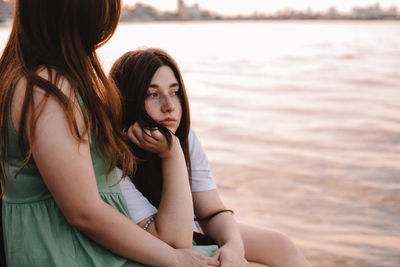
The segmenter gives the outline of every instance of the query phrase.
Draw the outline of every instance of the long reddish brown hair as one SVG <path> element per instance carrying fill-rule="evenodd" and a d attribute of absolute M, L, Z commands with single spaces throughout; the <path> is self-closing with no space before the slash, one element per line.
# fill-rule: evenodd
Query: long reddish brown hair
<path fill-rule="evenodd" d="M 114 84 L 108 80 L 94 50 L 110 39 L 117 26 L 121 10 L 121 0 L 16 0 L 13 24 L 9 39 L 0 60 L 0 124 L 1 128 L 0 151 L 0 178 L 4 188 L 4 166 L 7 160 L 7 145 L 9 110 L 12 95 L 13 85 L 18 78 L 23 77 L 28 81 L 24 98 L 18 132 L 20 147 L 23 148 L 29 138 L 34 143 L 34 136 L 27 136 L 28 132 L 35 133 L 35 122 L 41 114 L 37 110 L 33 113 L 31 123 L 27 123 L 27 112 L 33 108 L 33 86 L 41 87 L 47 94 L 47 98 L 51 95 L 57 99 L 64 110 L 72 133 L 79 142 L 86 142 L 84 136 L 90 130 L 97 146 L 104 157 L 110 164 L 108 173 L 119 163 L 122 167 L 125 174 L 131 173 L 135 163 L 134 158 L 129 148 L 123 140 L 124 136 L 122 132 L 121 121 L 121 107 L 120 96 Z M 86 122 L 86 129 L 83 134 L 78 131 L 77 122 L 73 115 L 74 104 L 70 98 L 63 94 L 57 86 L 57 82 L 61 76 L 66 77 L 72 85 L 76 97 L 81 96 L 85 107 Z M 39 68 L 47 69 L 50 79 L 44 79 L 37 75 Z M 22 169 L 31 157 L 31 151 L 28 146 L 24 151 L 25 159 Z"/>
<path fill-rule="evenodd" d="M 123 125 L 126 129 L 137 121 L 144 127 L 152 128 L 157 127 L 166 137 L 170 143 L 171 138 L 170 131 L 162 125 L 158 123 L 149 116 L 145 109 L 145 100 L 150 83 L 156 71 L 162 66 L 167 66 L 171 68 L 179 85 L 180 91 L 179 95 L 182 107 L 182 115 L 180 124 L 175 134 L 179 139 L 185 158 L 190 180 L 191 174 L 191 169 L 188 138 L 190 127 L 190 113 L 188 100 L 184 83 L 178 66 L 172 57 L 166 52 L 160 49 L 152 48 L 127 52 L 121 56 L 113 65 L 110 71 L 109 78 L 113 80 L 119 89 L 123 99 Z M 161 162 L 157 155 L 143 150 L 132 143 L 129 143 L 133 152 L 139 158 L 143 160 L 138 164 L 134 175 L 132 179 L 136 186 L 152 204 L 158 207 L 160 202 L 162 189 L 162 179 Z"/>

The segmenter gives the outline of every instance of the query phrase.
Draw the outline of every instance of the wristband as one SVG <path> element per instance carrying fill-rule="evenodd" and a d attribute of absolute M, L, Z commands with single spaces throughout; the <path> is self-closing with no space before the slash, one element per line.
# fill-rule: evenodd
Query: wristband
<path fill-rule="evenodd" d="M 147 230 L 151 223 L 155 220 L 155 216 L 151 216 L 147 221 L 143 228 L 143 229 L 147 231 Z"/>
<path fill-rule="evenodd" d="M 198 218 L 194 220 L 199 221 L 204 221 L 212 219 L 212 218 L 221 213 L 226 212 L 230 212 L 233 216 L 234 212 L 233 210 L 226 209 L 222 209 L 224 210 L 220 210 L 213 213 L 209 215 L 202 218 Z"/>

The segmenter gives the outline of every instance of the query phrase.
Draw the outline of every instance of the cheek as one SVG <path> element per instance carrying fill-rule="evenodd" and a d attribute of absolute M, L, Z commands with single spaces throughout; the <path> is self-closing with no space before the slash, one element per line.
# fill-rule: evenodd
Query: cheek
<path fill-rule="evenodd" d="M 153 119 L 157 119 L 155 117 L 157 113 L 157 106 L 155 102 L 156 101 L 147 101 L 146 99 L 145 104 L 145 110 L 149 116 L 153 118 Z"/>
<path fill-rule="evenodd" d="M 175 109 L 179 117 L 180 119 L 182 115 L 182 105 L 180 100 L 177 100 L 176 104 L 175 105 Z"/>

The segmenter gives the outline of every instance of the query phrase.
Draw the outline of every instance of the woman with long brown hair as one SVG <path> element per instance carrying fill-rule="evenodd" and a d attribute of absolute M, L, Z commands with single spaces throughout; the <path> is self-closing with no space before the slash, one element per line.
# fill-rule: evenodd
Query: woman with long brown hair
<path fill-rule="evenodd" d="M 119 89 L 123 97 L 123 124 L 131 141 L 131 149 L 137 156 L 139 160 L 137 168 L 131 182 L 127 179 L 121 180 L 121 190 L 127 201 L 133 220 L 155 236 L 176 247 L 184 247 L 192 242 L 193 227 L 197 231 L 193 223 L 193 216 L 197 217 L 204 235 L 195 234 L 195 242 L 216 242 L 220 248 L 212 256 L 219 260 L 222 266 L 311 266 L 289 238 L 278 232 L 236 223 L 232 215 L 233 211 L 226 209 L 218 194 L 215 183 L 212 177 L 205 152 L 195 134 L 190 128 L 189 106 L 186 91 L 179 68 L 171 56 L 161 49 L 150 48 L 127 52 L 114 63 L 109 75 Z M 123 178 L 123 171 L 119 170 L 118 175 Z"/>
<path fill-rule="evenodd" d="M 129 213 L 119 187 L 115 167 L 118 163 L 125 175 L 132 173 L 135 166 L 134 157 L 125 143 L 120 121 L 121 108 L 119 95 L 114 85 L 106 78 L 95 51 L 111 37 L 118 23 L 121 7 L 120 0 L 16 0 L 14 18 L 10 36 L 0 60 L 0 175 L 3 198 L 2 215 L 7 266 L 139 266 L 133 260 L 154 266 L 197 266 L 218 265 L 217 261 L 186 249 L 175 249 L 144 231 L 129 219 Z"/>

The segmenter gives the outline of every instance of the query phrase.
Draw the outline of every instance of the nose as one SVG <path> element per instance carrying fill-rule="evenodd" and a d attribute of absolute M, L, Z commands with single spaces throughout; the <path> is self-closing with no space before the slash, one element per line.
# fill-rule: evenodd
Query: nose
<path fill-rule="evenodd" d="M 175 107 L 175 105 L 173 101 L 170 96 L 165 96 L 163 97 L 162 106 L 162 112 L 166 113 L 174 111 Z"/>

